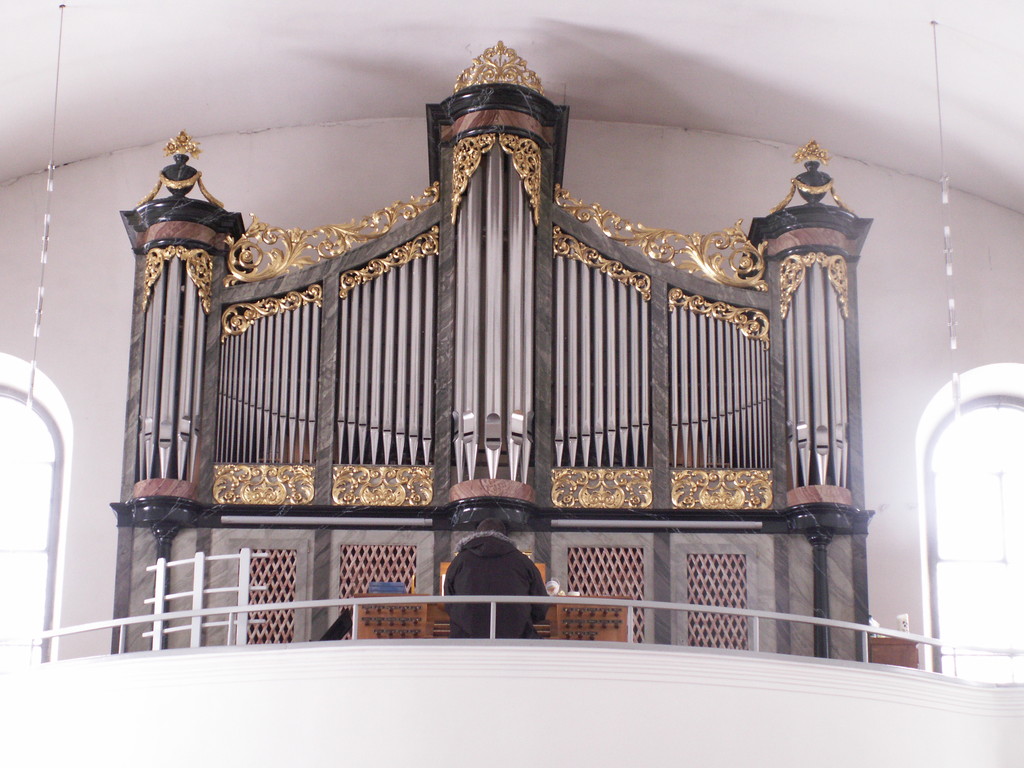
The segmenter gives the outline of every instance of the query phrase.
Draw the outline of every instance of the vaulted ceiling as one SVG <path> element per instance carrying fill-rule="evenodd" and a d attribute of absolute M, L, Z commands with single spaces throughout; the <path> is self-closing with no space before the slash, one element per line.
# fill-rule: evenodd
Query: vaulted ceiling
<path fill-rule="evenodd" d="M 834 153 L 936 180 L 942 173 L 933 35 L 936 31 L 946 163 L 954 186 L 1024 212 L 1024 153 L 1017 151 L 1024 126 L 1024 101 L 1017 94 L 1024 63 L 1020 41 L 1024 4 L 1006 0 L 861 0 L 845 3 L 798 0 L 588 0 L 523 0 L 513 3 L 302 0 L 68 0 L 62 14 L 58 2 L 0 0 L 5 42 L 1 71 L 0 182 L 43 170 L 49 160 L 58 42 L 62 40 L 54 158 L 58 165 L 126 148 L 162 141 L 185 125 L 196 136 L 368 118 L 422 117 L 424 103 L 439 101 L 451 92 L 455 77 L 478 55 L 501 39 L 528 61 L 553 101 L 570 104 L 572 117 L 703 129 L 799 146 L 812 136 Z"/>

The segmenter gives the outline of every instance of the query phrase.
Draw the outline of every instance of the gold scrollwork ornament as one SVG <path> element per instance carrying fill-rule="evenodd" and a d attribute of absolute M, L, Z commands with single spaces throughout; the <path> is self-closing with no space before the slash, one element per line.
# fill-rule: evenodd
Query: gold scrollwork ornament
<path fill-rule="evenodd" d="M 718 283 L 735 287 L 767 291 L 768 287 L 763 277 L 765 269 L 764 244 L 755 247 L 741 230 L 742 220 L 737 221 L 736 225 L 719 232 L 685 234 L 671 230 L 650 228 L 640 223 L 635 224 L 596 204 L 588 204 L 573 198 L 567 190 L 556 185 L 555 203 L 583 223 L 593 222 L 607 238 L 638 249 L 653 261 L 668 264 L 680 270 L 699 275 Z"/>
<path fill-rule="evenodd" d="M 433 498 L 433 468 L 426 467 L 355 466 L 334 466 L 333 473 L 332 498 L 335 504 L 395 507 L 421 507 L 429 505 Z"/>
<path fill-rule="evenodd" d="M 318 284 L 314 284 L 302 291 L 292 291 L 281 297 L 268 297 L 254 302 L 231 305 L 223 312 L 221 321 L 222 329 L 221 341 L 223 342 L 227 337 L 240 335 L 249 329 L 258 320 L 288 311 L 293 311 L 306 304 L 315 304 L 322 307 L 322 287 Z"/>
<path fill-rule="evenodd" d="M 352 290 L 416 259 L 436 255 L 439 248 L 439 228 L 435 225 L 427 232 L 390 252 L 384 257 L 371 260 L 364 267 L 344 272 L 339 279 L 341 299 L 345 299 Z"/>
<path fill-rule="evenodd" d="M 769 348 L 769 321 L 767 316 L 759 310 L 734 306 L 725 302 L 711 302 L 699 295 L 689 295 L 680 289 L 674 288 L 669 291 L 669 310 L 673 311 L 678 308 L 710 317 L 716 320 L 736 325 L 745 338 L 761 342 L 765 349 Z"/>
<path fill-rule="evenodd" d="M 651 481 L 651 471 L 647 469 L 571 468 L 552 469 L 552 502 L 558 508 L 600 508 L 604 509 L 649 508 L 653 500 Z"/>
<path fill-rule="evenodd" d="M 298 228 L 287 229 L 270 226 L 253 215 L 251 224 L 239 240 L 228 239 L 227 267 L 230 273 L 224 280 L 225 286 L 246 282 L 257 282 L 277 277 L 291 270 L 313 265 L 323 260 L 337 258 L 359 245 L 379 238 L 390 232 L 397 222 L 415 219 L 439 200 L 439 185 L 435 183 L 406 202 L 398 201 L 367 216 L 338 225 L 328 225 L 309 230 Z"/>
<path fill-rule="evenodd" d="M 204 313 L 209 314 L 212 300 L 212 289 L 213 264 L 211 255 L 203 249 L 189 249 L 183 246 L 168 246 L 168 247 L 151 249 L 146 255 L 142 304 L 143 310 L 147 310 L 152 288 L 162 275 L 165 262 L 173 258 L 178 258 L 185 262 L 187 273 L 197 290 Z"/>
<path fill-rule="evenodd" d="M 672 472 L 671 495 L 673 506 L 680 509 L 769 509 L 773 500 L 772 477 L 770 470 L 732 470 L 690 469 Z"/>
<path fill-rule="evenodd" d="M 646 274 L 629 270 L 620 262 L 608 259 L 595 250 L 585 245 L 575 238 L 564 232 L 556 225 L 553 229 L 553 251 L 554 255 L 579 261 L 587 266 L 598 270 L 626 286 L 634 288 L 647 302 L 651 300 L 651 278 Z"/>
<path fill-rule="evenodd" d="M 534 223 L 539 223 L 541 156 L 540 147 L 532 139 L 506 134 L 488 133 L 459 139 L 452 153 L 452 173 L 451 222 L 456 223 L 460 203 L 471 179 L 479 167 L 483 156 L 491 151 L 497 142 L 504 152 L 512 157 L 514 167 L 522 181 L 532 208 Z"/>
<path fill-rule="evenodd" d="M 543 95 L 544 91 L 540 79 L 537 74 L 528 68 L 527 63 L 514 49 L 506 47 L 500 39 L 495 46 L 487 49 L 478 57 L 474 59 L 472 65 L 461 73 L 455 82 L 454 93 L 473 85 L 484 84 L 510 84 L 524 86 Z"/>
<path fill-rule="evenodd" d="M 819 252 L 804 254 L 793 254 L 784 259 L 780 266 L 780 308 L 783 319 L 787 317 L 793 296 L 802 284 L 807 270 L 816 264 L 826 269 L 829 280 L 836 294 L 839 306 L 844 319 L 849 317 L 849 297 L 847 264 L 843 256 L 836 254 L 831 255 Z"/>
<path fill-rule="evenodd" d="M 313 501 L 315 468 L 307 465 L 216 465 L 215 470 L 213 497 L 215 502 L 221 504 L 278 505 L 288 504 L 299 505 L 309 504 Z"/>

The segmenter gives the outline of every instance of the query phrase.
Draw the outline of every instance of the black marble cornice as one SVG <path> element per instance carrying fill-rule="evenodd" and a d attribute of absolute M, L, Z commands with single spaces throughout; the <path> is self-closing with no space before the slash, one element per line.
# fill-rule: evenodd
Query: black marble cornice
<path fill-rule="evenodd" d="M 544 529 L 548 526 L 538 525 L 537 508 L 534 504 L 520 499 L 504 497 L 478 497 L 476 498 L 462 499 L 452 502 L 439 510 L 442 517 L 447 517 L 453 530 L 472 529 L 481 521 L 487 519 L 501 519 L 511 531 Z"/>
<path fill-rule="evenodd" d="M 111 505 L 117 516 L 117 526 L 152 526 L 155 521 L 176 521 L 182 525 L 206 528 L 274 528 L 368 527 L 367 518 L 379 520 L 376 529 L 400 529 L 405 525 L 425 530 L 447 530 L 469 528 L 484 518 L 496 517 L 505 521 L 512 530 L 551 530 L 555 528 L 576 531 L 639 532 L 652 530 L 748 534 L 804 534 L 811 528 L 829 529 L 835 535 L 866 534 L 868 522 L 873 514 L 839 504 L 818 503 L 796 506 L 786 510 L 572 509 L 538 506 L 521 500 L 501 497 L 481 497 L 428 507 L 390 507 L 311 505 L 270 507 L 261 505 L 223 504 L 204 505 L 186 500 L 155 497 Z M 233 518 L 229 524 L 222 521 L 225 516 Z"/>
<path fill-rule="evenodd" d="M 847 248 L 834 250 L 843 250 L 846 258 L 858 258 L 874 219 L 861 218 L 850 212 L 837 207 L 818 204 L 807 204 L 783 209 L 765 217 L 759 217 L 752 220 L 748 238 L 755 245 L 772 240 L 792 232 L 804 229 L 823 229 L 835 231 L 848 241 Z M 782 258 L 798 249 L 788 248 L 774 254 L 774 258 Z"/>
<path fill-rule="evenodd" d="M 786 509 L 785 514 L 790 531 L 802 533 L 808 536 L 826 535 L 830 538 L 834 535 L 867 534 L 869 524 L 875 512 L 868 510 L 861 510 L 855 507 L 831 502 L 814 502 L 792 506 Z"/>
<path fill-rule="evenodd" d="M 462 138 L 483 133 L 501 132 L 523 136 L 538 141 L 542 147 L 552 147 L 554 158 L 554 183 L 561 183 L 568 121 L 569 106 L 555 104 L 538 92 L 526 87 L 512 84 L 479 84 L 462 89 L 438 104 L 426 104 L 429 144 L 429 169 L 431 183 L 440 179 L 440 151 L 442 146 L 451 144 Z"/>
<path fill-rule="evenodd" d="M 121 216 L 134 252 L 139 256 L 155 247 L 166 247 L 170 245 L 211 248 L 217 253 L 223 253 L 224 238 L 228 236 L 236 239 L 244 233 L 245 227 L 241 213 L 228 211 L 205 200 L 180 197 L 168 197 L 154 200 L 130 210 L 121 211 Z M 159 233 L 147 234 L 158 225 Z M 184 226 L 175 231 L 174 224 Z"/>

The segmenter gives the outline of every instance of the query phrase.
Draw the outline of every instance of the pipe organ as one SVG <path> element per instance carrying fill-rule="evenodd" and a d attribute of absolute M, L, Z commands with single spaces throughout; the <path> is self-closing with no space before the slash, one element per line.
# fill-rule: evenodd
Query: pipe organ
<path fill-rule="evenodd" d="M 812 142 L 796 154 L 807 170 L 793 179 L 789 196 L 765 217 L 703 235 L 647 227 L 569 193 L 562 185 L 569 108 L 549 102 L 537 77 L 515 51 L 499 42 L 459 76 L 453 95 L 427 109 L 430 185 L 424 192 L 345 223 L 307 230 L 244 222 L 209 195 L 191 160 L 200 150 L 184 132 L 167 146 L 174 159 L 151 194 L 123 216 L 138 262 L 123 497 L 115 506 L 121 533 L 118 615 L 144 610 L 133 576 L 159 556 L 236 552 L 241 547 L 288 554 L 291 599 L 340 596 L 339 586 L 394 579 L 434 592 L 461 532 L 485 517 L 502 517 L 550 574 L 582 592 L 866 618 L 865 513 L 861 480 L 855 268 L 871 220 L 858 218 L 836 197 L 824 150 Z M 641 617 L 644 634 L 659 643 L 716 636 L 681 619 Z M 853 642 L 780 634 L 772 641 L 779 650 L 853 655 Z M 826 581 L 829 562 L 851 586 L 840 594 Z M 728 648 L 742 644 L 743 628 L 730 625 Z M 357 565 L 340 555 L 354 546 L 362 553 Z M 306 631 L 313 637 L 329 617 L 318 616 Z M 187 196 L 197 184 L 205 200 Z"/>

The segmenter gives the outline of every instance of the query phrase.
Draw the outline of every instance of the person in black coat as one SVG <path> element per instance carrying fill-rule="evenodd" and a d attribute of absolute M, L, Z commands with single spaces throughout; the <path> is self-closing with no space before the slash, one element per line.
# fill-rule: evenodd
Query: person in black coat
<path fill-rule="evenodd" d="M 519 550 L 507 535 L 504 522 L 494 519 L 481 521 L 476 531 L 459 542 L 456 555 L 446 573 L 444 592 L 448 596 L 471 595 L 499 595 L 548 596 L 540 572 L 531 560 Z M 546 620 L 547 605 L 515 604 L 499 604 L 497 608 L 496 638 L 538 638 L 533 623 Z M 451 604 L 445 606 L 451 619 L 450 638 L 488 638 L 490 634 L 490 605 L 485 603 L 477 604 Z"/>

